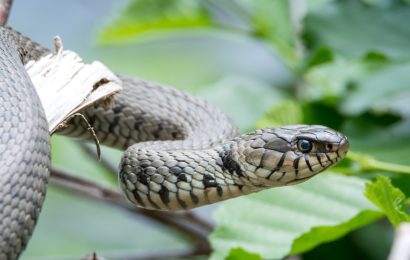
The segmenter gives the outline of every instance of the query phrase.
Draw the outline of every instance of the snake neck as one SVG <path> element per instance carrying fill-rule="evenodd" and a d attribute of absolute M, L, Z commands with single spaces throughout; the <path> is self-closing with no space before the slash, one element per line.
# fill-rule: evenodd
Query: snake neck
<path fill-rule="evenodd" d="M 119 178 L 120 185 L 126 196 L 133 203 L 144 208 L 160 210 L 183 210 L 213 203 L 257 191 L 263 189 L 255 184 L 252 177 L 238 162 L 239 154 L 232 152 L 240 149 L 237 142 L 231 141 L 211 149 L 195 150 L 186 151 L 182 150 L 167 150 L 163 148 L 168 145 L 161 144 L 162 150 L 155 150 L 155 141 L 150 147 L 143 144 L 137 144 L 126 151 L 121 163 Z"/>

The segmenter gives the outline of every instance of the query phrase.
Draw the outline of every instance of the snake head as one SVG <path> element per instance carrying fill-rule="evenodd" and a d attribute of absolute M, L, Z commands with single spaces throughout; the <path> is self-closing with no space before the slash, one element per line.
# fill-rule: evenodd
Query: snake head
<path fill-rule="evenodd" d="M 302 182 L 332 166 L 342 159 L 346 154 L 349 148 L 349 143 L 346 137 L 342 134 L 327 127 L 316 125 L 289 125 L 284 127 L 261 129 L 247 135 L 245 143 L 244 155 L 241 159 L 244 166 L 245 170 L 253 184 L 263 186 L 280 186 L 294 184 Z"/>

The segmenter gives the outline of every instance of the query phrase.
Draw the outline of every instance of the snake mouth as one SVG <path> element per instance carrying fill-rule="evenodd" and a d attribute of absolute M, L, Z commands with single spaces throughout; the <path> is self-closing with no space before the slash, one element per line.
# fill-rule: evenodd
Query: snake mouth
<path fill-rule="evenodd" d="M 322 168 L 316 172 L 315 172 L 310 175 L 300 178 L 295 179 L 286 183 L 286 185 L 293 185 L 301 183 L 315 176 L 333 166 L 339 161 L 343 159 L 344 155 L 346 154 L 349 147 L 349 145 L 348 143 L 344 145 L 344 149 L 345 148 L 342 152 L 344 153 L 341 155 L 340 156 L 337 152 L 336 154 L 336 158 L 332 159 L 328 159 L 326 162 L 327 165 L 323 165 L 326 163 L 321 162 L 317 164 L 311 165 L 307 168 L 311 169 L 318 165 L 322 166 Z"/>
<path fill-rule="evenodd" d="M 317 175 L 322 172 L 331 167 L 342 158 L 337 157 L 333 160 L 329 160 L 325 162 L 327 163 L 319 163 L 310 165 L 310 167 L 305 168 L 310 170 L 311 174 L 300 178 L 297 178 L 293 180 L 286 183 L 286 185 L 292 185 L 301 183 Z M 312 169 L 314 168 L 318 165 L 322 166 L 323 167 L 315 172 L 312 172 L 311 168 Z"/>
<path fill-rule="evenodd" d="M 339 157 L 341 159 L 345 158 L 344 157 L 347 153 L 350 147 L 350 143 L 348 141 L 346 137 L 344 140 L 343 138 L 339 145 L 339 149 L 340 150 L 336 151 L 337 157 Z"/>

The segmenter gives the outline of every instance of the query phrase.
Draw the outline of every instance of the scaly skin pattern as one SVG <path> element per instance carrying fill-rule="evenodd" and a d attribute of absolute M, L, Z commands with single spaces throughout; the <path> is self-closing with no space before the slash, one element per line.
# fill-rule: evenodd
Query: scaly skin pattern
<path fill-rule="evenodd" d="M 0 140 L 0 259 L 16 259 L 25 247 L 35 226 L 45 196 L 49 173 L 50 158 L 49 154 L 50 148 L 48 126 L 42 106 L 30 79 L 23 66 L 17 46 L 10 38 L 9 31 L 0 27 Z"/>
<path fill-rule="evenodd" d="M 226 114 L 209 103 L 184 92 L 157 84 L 125 76 L 119 76 L 123 83 L 123 91 L 115 95 L 112 107 L 108 108 L 98 105 L 86 109 L 82 113 L 87 116 L 101 143 L 121 149 L 126 149 L 119 168 L 119 184 L 129 201 L 141 207 L 159 210 L 182 210 L 213 203 L 268 188 L 295 184 L 306 180 L 335 164 L 344 157 L 349 147 L 346 137 L 335 131 L 323 126 L 291 125 L 274 128 L 260 129 L 248 134 L 239 135 L 236 127 Z M 49 132 L 42 107 L 21 61 L 38 58 L 50 51 L 9 28 L 0 28 L 0 98 L 2 102 L 0 113 L 0 259 L 16 259 L 24 248 L 34 228 L 44 198 L 49 172 Z M 76 137 L 90 138 L 90 134 L 79 118 L 74 118 L 61 133 Z"/>
<path fill-rule="evenodd" d="M 185 140 L 181 142 L 173 143 L 166 142 L 158 143 L 163 148 L 168 145 L 175 149 L 181 148 L 181 145 L 188 149 L 196 149 L 234 137 L 238 132 L 236 127 L 226 114 L 206 101 L 179 90 L 123 75 L 119 75 L 123 85 L 123 90 L 114 96 L 112 108 L 105 108 L 98 104 L 83 111 L 95 131 L 100 142 L 106 145 L 124 150 L 133 144 L 141 142 L 164 140 Z M 90 131 L 86 129 L 80 118 L 76 118 L 61 132 L 66 135 L 83 138 L 90 138 Z"/>
<path fill-rule="evenodd" d="M 346 137 L 335 131 L 323 126 L 291 125 L 289 126 L 259 130 L 235 138 L 217 145 L 202 149 L 193 150 L 181 149 L 176 151 L 173 147 L 183 146 L 179 141 L 170 142 L 165 149 L 157 142 L 135 144 L 125 151 L 120 167 L 119 179 L 121 188 L 131 202 L 145 208 L 161 210 L 176 210 L 187 209 L 213 203 L 268 188 L 289 185 L 303 182 L 333 165 L 344 157 L 349 147 Z M 298 146 L 299 140 L 308 140 L 312 145 L 311 151 L 302 152 Z"/>
<path fill-rule="evenodd" d="M 145 208 L 164 210 L 175 210 L 186 209 L 212 203 L 268 188 L 301 182 L 329 167 L 341 159 L 348 150 L 348 142 L 342 134 L 323 126 L 290 126 L 272 129 L 262 129 L 250 134 L 237 137 L 238 133 L 235 125 L 224 113 L 207 102 L 184 92 L 157 84 L 121 75 L 124 90 L 114 98 L 113 107 L 107 109 L 97 105 L 84 111 L 95 131 L 99 140 L 104 144 L 126 150 L 120 165 L 119 179 L 120 185 L 126 196 L 132 203 Z M 80 118 L 75 120 L 64 130 L 64 134 L 84 138 L 90 138 L 90 132 L 82 126 Z M 317 148 L 308 153 L 297 153 L 296 141 L 304 138 L 316 143 Z M 267 135 L 271 137 L 270 148 L 255 148 L 255 143 L 264 141 Z M 270 177 L 278 177 L 277 181 L 267 181 L 262 177 L 274 166 L 278 168 Z M 250 147 L 250 141 L 243 142 L 254 137 L 252 150 L 246 148 Z M 232 174 L 232 167 L 239 169 L 236 174 Z M 332 144 L 332 149 L 325 150 L 327 144 Z M 259 160 L 260 164 L 253 166 L 251 160 L 255 163 Z"/>

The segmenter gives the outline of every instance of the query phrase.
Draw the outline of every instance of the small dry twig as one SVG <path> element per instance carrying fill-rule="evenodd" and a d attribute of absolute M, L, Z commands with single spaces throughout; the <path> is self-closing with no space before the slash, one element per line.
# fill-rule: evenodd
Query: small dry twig
<path fill-rule="evenodd" d="M 101 152 L 100 143 L 98 138 L 93 128 L 90 124 L 87 119 L 83 114 L 79 113 L 76 113 L 72 115 L 67 121 L 69 121 L 74 117 L 79 116 L 86 125 L 87 126 L 87 130 L 91 133 L 91 135 L 96 147 L 96 154 L 99 161 L 101 161 Z"/>

